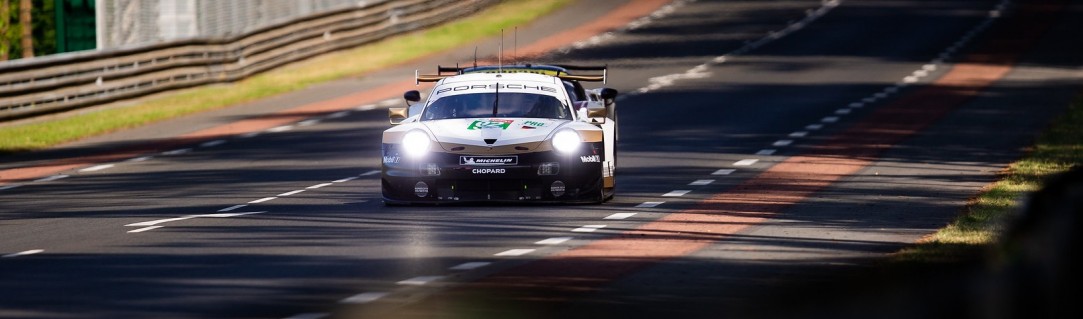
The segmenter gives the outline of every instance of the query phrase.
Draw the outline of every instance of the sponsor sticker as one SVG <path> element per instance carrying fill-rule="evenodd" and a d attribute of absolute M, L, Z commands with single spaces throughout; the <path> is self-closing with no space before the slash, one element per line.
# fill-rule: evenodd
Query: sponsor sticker
<path fill-rule="evenodd" d="M 523 129 L 535 129 L 540 127 L 544 127 L 546 124 L 542 122 L 532 121 L 524 121 L 521 127 Z"/>
<path fill-rule="evenodd" d="M 504 174 L 506 173 L 506 169 L 490 169 L 486 168 L 488 169 L 472 169 L 472 173 L 475 174 Z"/>
<path fill-rule="evenodd" d="M 515 121 L 513 120 L 491 119 L 485 120 L 477 120 L 473 122 L 468 126 L 467 130 L 476 130 L 490 128 L 497 128 L 505 130 Z"/>
<path fill-rule="evenodd" d="M 460 165 L 483 166 L 508 165 L 516 165 L 518 162 L 518 156 L 460 156 Z"/>
<path fill-rule="evenodd" d="M 400 157 L 398 156 L 383 156 L 383 163 L 386 164 L 396 164 L 400 162 Z"/>
<path fill-rule="evenodd" d="M 580 156 L 581 161 L 584 163 L 596 163 L 600 162 L 600 156 L 598 155 L 589 155 L 585 156 Z"/>

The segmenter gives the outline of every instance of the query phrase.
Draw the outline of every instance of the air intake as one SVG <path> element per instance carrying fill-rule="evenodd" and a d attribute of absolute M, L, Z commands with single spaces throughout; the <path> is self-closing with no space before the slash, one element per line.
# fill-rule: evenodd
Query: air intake
<path fill-rule="evenodd" d="M 497 140 L 498 139 L 484 139 L 484 141 L 485 143 L 490 145 L 494 144 Z"/>

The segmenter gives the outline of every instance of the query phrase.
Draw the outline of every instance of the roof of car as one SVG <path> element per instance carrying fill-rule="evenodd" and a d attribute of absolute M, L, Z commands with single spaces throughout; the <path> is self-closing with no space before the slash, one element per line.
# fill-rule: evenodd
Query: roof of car
<path fill-rule="evenodd" d="M 440 84 L 446 84 L 466 82 L 499 82 L 503 81 L 522 82 L 553 83 L 559 83 L 559 79 L 553 76 L 540 74 L 526 73 L 469 73 L 460 75 L 452 76 L 445 78 Z"/>

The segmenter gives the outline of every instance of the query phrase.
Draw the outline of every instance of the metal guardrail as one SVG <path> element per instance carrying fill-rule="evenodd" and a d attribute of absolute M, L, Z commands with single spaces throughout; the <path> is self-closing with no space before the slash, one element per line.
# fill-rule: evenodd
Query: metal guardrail
<path fill-rule="evenodd" d="M 0 64 L 0 120 L 14 119 L 96 105 L 171 90 L 215 83 L 236 81 L 273 68 L 328 52 L 357 46 L 397 34 L 423 28 L 473 13 L 499 0 L 395 0 L 391 1 L 369 1 L 363 6 L 327 12 L 263 28 L 228 39 L 194 39 L 171 42 L 142 47 L 111 50 L 79 52 L 24 60 L 14 60 Z"/>

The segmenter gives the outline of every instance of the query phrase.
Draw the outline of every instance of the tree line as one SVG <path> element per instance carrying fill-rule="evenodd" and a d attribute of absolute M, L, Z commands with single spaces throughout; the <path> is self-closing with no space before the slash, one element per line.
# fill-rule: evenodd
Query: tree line
<path fill-rule="evenodd" d="M 57 0 L 0 0 L 0 61 L 14 59 L 31 57 L 56 53 L 56 32 L 54 11 Z"/>

